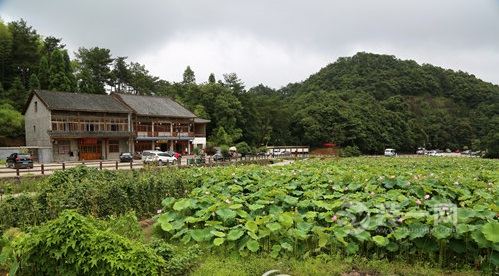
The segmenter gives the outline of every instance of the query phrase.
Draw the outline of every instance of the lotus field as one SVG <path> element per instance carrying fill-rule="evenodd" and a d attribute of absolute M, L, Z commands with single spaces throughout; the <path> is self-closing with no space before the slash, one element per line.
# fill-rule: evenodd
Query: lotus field
<path fill-rule="evenodd" d="M 200 168 L 187 171 L 195 187 L 185 198 L 164 198 L 162 212 L 157 218 L 156 228 L 166 240 L 188 244 L 203 244 L 215 253 L 248 255 L 253 254 L 267 254 L 273 257 L 303 257 L 327 254 L 357 255 L 362 257 L 428 261 L 443 266 L 462 264 L 484 267 L 493 267 L 499 265 L 499 161 L 464 158 L 370 158 L 320 159 L 300 161 L 284 166 L 249 166 L 218 168 Z"/>

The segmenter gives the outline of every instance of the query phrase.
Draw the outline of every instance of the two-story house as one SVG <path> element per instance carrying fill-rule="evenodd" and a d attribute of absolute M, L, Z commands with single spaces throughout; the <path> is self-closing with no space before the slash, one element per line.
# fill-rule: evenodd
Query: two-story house
<path fill-rule="evenodd" d="M 50 147 L 52 156 L 44 157 L 45 162 L 108 159 L 118 159 L 120 152 L 139 152 L 153 149 L 172 150 L 187 154 L 191 153 L 194 147 L 206 148 L 206 124 L 210 121 L 199 118 L 179 104 L 167 97 L 141 96 L 120 94 L 102 95 L 37 90 L 31 93 L 24 111 L 25 121 L 26 142 L 27 146 Z"/>

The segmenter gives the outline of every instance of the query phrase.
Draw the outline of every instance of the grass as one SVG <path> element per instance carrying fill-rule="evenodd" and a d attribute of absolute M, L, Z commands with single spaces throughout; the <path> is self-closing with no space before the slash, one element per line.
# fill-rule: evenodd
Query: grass
<path fill-rule="evenodd" d="M 12 194 L 25 193 L 23 192 L 29 193 L 38 192 L 41 188 L 44 183 L 46 178 L 38 176 L 25 176 L 18 178 L 0 178 L 0 187 L 3 191 L 4 195 Z"/>
<path fill-rule="evenodd" d="M 212 275 L 217 276 L 228 276 L 261 275 L 270 270 L 278 270 L 281 274 L 318 276 L 323 275 L 431 275 L 480 275 L 480 273 L 471 269 L 455 270 L 449 271 L 431 267 L 425 264 L 416 263 L 410 264 L 406 262 L 396 261 L 343 258 L 339 256 L 321 256 L 302 260 L 292 259 L 274 259 L 269 256 L 253 255 L 242 257 L 236 255 L 223 257 L 216 255 L 207 255 L 200 263 L 199 267 L 191 275 L 198 276 Z"/>

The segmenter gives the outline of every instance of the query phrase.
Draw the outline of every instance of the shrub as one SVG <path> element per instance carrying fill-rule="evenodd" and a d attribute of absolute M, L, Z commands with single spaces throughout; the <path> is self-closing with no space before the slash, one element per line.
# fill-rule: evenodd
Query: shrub
<path fill-rule="evenodd" d="M 177 246 L 167 243 L 160 239 L 154 239 L 151 243 L 152 248 L 154 249 L 156 253 L 162 257 L 166 262 L 163 267 L 162 272 L 166 275 L 187 275 L 197 263 L 199 257 L 201 252 L 198 245 L 186 246 Z"/>
<path fill-rule="evenodd" d="M 23 274 L 60 275 L 72 274 L 83 275 L 158 275 L 165 262 L 155 251 L 138 242 L 129 240 L 113 232 L 100 230 L 91 220 L 73 211 L 64 211 L 58 218 L 34 229 L 28 234 L 13 242 L 14 251 L 18 262 L 18 273 Z"/>
<path fill-rule="evenodd" d="M 245 156 L 251 152 L 251 149 L 249 145 L 245 142 L 241 142 L 236 145 L 236 146 L 238 153 L 239 153 L 243 156 Z"/>
<path fill-rule="evenodd" d="M 359 156 L 362 154 L 357 146 L 348 146 L 342 149 L 341 148 L 340 155 L 342 157 L 350 157 Z"/>
<path fill-rule="evenodd" d="M 229 156 L 229 147 L 227 145 L 223 145 L 220 147 L 220 151 L 224 158 L 228 158 Z"/>

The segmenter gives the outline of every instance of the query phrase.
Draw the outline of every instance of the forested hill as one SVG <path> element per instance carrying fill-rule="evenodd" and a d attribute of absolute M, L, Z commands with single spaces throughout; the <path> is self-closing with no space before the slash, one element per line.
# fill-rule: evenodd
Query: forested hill
<path fill-rule="evenodd" d="M 420 145 L 427 148 L 487 150 L 489 156 L 499 157 L 499 86 L 482 81 L 469 74 L 447 70 L 430 65 L 420 65 L 413 61 L 400 60 L 392 56 L 363 53 L 338 59 L 301 83 L 290 84 L 277 90 L 261 85 L 248 89 L 235 72 L 222 75 L 197 76 L 188 65 L 180 82 L 170 82 L 150 74 L 145 65 L 112 54 L 110 49 L 95 47 L 77 49 L 72 60 L 62 38 L 41 35 L 24 20 L 5 22 L 0 20 L 0 146 L 5 146 L 7 139 L 24 137 L 23 116 L 21 112 L 31 90 L 38 89 L 103 94 L 113 92 L 172 97 L 200 117 L 211 120 L 207 130 L 209 146 L 234 145 L 246 150 L 267 145 L 309 145 L 313 147 L 329 142 L 368 154 L 382 153 L 385 148 L 394 148 L 401 152 L 414 152 Z"/>
<path fill-rule="evenodd" d="M 299 143 L 316 144 L 328 141 L 344 146 L 355 146 L 365 153 L 379 153 L 386 147 L 392 147 L 402 151 L 412 152 L 419 146 L 444 149 L 482 148 L 497 152 L 499 144 L 499 86 L 479 80 L 472 75 L 462 72 L 457 72 L 426 64 L 420 65 L 413 61 L 398 59 L 394 56 L 365 53 L 359 53 L 354 56 L 341 58 L 312 75 L 302 83 L 291 84 L 276 92 L 281 95 L 290 113 L 291 137 Z"/>

